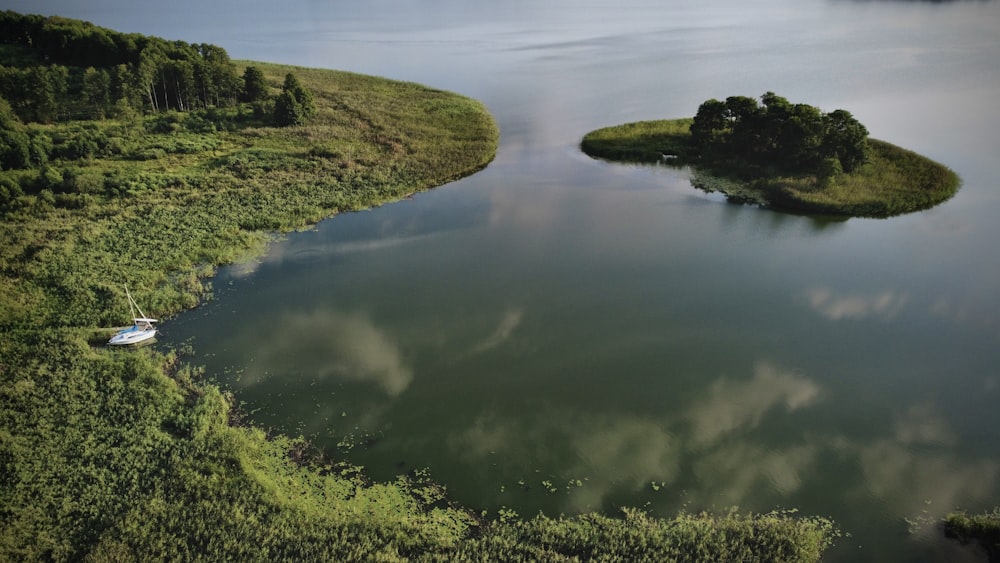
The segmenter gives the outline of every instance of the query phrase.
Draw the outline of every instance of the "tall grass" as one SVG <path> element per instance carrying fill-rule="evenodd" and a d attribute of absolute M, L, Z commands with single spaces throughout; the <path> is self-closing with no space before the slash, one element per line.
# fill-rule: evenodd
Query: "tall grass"
<path fill-rule="evenodd" d="M 595 130 L 585 135 L 581 142 L 581 149 L 589 155 L 605 159 L 641 162 L 657 162 L 667 155 L 682 157 L 690 156 L 690 129 L 693 119 L 681 119 L 634 122 Z"/>
<path fill-rule="evenodd" d="M 772 194 L 772 202 L 778 206 L 815 212 L 877 217 L 886 217 L 930 208 L 952 197 L 960 185 L 959 177 L 948 168 L 910 151 L 882 141 L 871 139 L 869 143 L 871 150 L 870 161 L 852 174 L 841 174 L 824 182 L 813 177 L 794 179 L 782 179 L 764 184 Z"/>

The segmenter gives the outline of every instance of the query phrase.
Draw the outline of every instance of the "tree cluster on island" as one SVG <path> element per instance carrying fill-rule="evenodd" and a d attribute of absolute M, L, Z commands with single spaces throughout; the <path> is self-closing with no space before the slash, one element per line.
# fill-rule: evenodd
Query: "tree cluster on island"
<path fill-rule="evenodd" d="M 843 108 L 825 114 L 814 106 L 792 102 L 769 91 L 758 100 L 744 96 L 731 96 L 722 101 L 712 98 L 701 104 L 695 117 L 641 121 L 605 127 L 587 133 L 581 141 L 581 150 L 591 156 L 615 161 L 659 163 L 666 158 L 673 165 L 685 164 L 693 167 L 692 185 L 707 192 L 723 192 L 729 201 L 804 213 L 838 216 L 885 217 L 927 209 L 953 197 L 961 183 L 959 176 L 947 167 L 911 151 L 868 136 L 868 129 Z"/>
<path fill-rule="evenodd" d="M 747 96 L 730 96 L 724 101 L 710 99 L 701 104 L 690 128 L 691 142 L 703 160 L 792 174 L 813 174 L 821 178 L 828 178 L 843 172 L 852 172 L 869 160 L 868 130 L 847 111 L 840 109 L 827 113 L 807 104 L 794 104 L 770 91 L 761 96 L 761 103 Z"/>
<path fill-rule="evenodd" d="M 106 142 L 97 135 L 83 135 L 66 143 L 55 143 L 43 129 L 25 127 L 29 123 L 51 123 L 112 118 L 131 122 L 136 115 L 166 112 L 203 112 L 211 120 L 212 110 L 250 102 L 257 117 L 269 117 L 276 126 L 302 125 L 316 113 L 311 95 L 291 73 L 287 76 L 281 93 L 274 97 L 258 68 L 249 67 L 241 78 L 224 48 L 208 44 L 194 44 L 108 30 L 80 20 L 1 11 L 0 16 L 0 170 L 40 168 L 53 158 L 70 159 L 92 157 Z"/>

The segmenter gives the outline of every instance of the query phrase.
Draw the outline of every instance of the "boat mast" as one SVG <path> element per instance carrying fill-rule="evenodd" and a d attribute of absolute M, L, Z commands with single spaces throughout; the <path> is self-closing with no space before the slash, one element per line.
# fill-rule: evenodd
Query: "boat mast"
<path fill-rule="evenodd" d="M 134 319 L 145 318 L 145 314 L 141 310 L 138 305 L 132 297 L 126 285 L 125 288 L 126 293 L 129 303 L 132 314 Z M 138 311 L 139 315 L 137 318 L 135 315 L 135 311 Z"/>

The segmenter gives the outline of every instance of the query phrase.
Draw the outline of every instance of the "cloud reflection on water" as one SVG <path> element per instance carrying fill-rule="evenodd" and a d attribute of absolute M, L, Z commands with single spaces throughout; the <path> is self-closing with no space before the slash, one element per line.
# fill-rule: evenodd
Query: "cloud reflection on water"
<path fill-rule="evenodd" d="M 804 478 L 815 461 L 820 449 L 817 445 L 803 444 L 792 445 L 782 449 L 765 447 L 751 442 L 741 441 L 718 448 L 695 460 L 692 466 L 705 491 L 711 491 L 710 502 L 707 493 L 694 496 L 706 504 L 715 504 L 721 507 L 738 505 L 744 502 L 751 490 L 769 487 L 784 496 L 797 492 L 803 485 Z"/>
<path fill-rule="evenodd" d="M 270 245 L 265 255 L 229 266 L 227 272 L 230 277 L 237 279 L 249 277 L 265 266 L 283 266 L 309 264 L 328 261 L 346 255 L 379 251 L 421 242 L 440 237 L 440 233 L 431 233 L 390 236 L 380 238 L 331 242 L 326 241 L 320 237 L 301 237 L 296 240 L 297 244 L 288 243 Z"/>
<path fill-rule="evenodd" d="M 257 351 L 254 362 L 248 366 L 244 379 L 246 383 L 255 384 L 284 371 L 305 372 L 317 379 L 333 376 L 360 381 L 368 381 L 378 385 L 390 396 L 397 396 L 405 390 L 413 380 L 413 371 L 404 360 L 398 344 L 387 334 L 376 326 L 370 318 L 359 314 L 349 314 L 328 310 L 318 310 L 310 312 L 288 313 L 281 315 L 262 329 L 266 334 L 256 337 L 264 345 Z"/>
<path fill-rule="evenodd" d="M 494 453 L 502 452 L 506 456 L 528 460 L 544 460 L 554 455 L 555 449 L 545 444 L 562 444 L 570 449 L 567 459 L 575 460 L 563 469 L 559 479 L 583 479 L 586 483 L 567 497 L 564 509 L 580 512 L 598 508 L 610 494 L 617 490 L 638 490 L 654 481 L 669 483 L 675 480 L 680 470 L 681 443 L 661 421 L 651 418 L 625 414 L 617 416 L 611 415 L 585 416 L 550 407 L 541 409 L 533 420 L 520 423 L 505 421 L 496 413 L 485 413 L 477 418 L 469 428 L 452 433 L 447 440 L 448 445 L 462 458 L 473 464 L 480 463 Z M 537 480 L 553 477 L 524 474 L 526 487 L 538 486 Z"/>
<path fill-rule="evenodd" d="M 480 353 L 488 351 L 498 347 L 510 338 L 513 333 L 522 322 L 524 315 L 523 309 L 517 308 L 507 310 L 504 314 L 494 332 L 476 345 L 473 349 L 473 353 Z"/>
<path fill-rule="evenodd" d="M 874 503 L 899 518 L 931 513 L 937 518 L 966 500 L 986 498 L 996 488 L 1000 462 L 989 459 L 971 459 L 957 450 L 959 438 L 932 402 L 914 403 L 899 414 L 880 437 L 859 439 L 838 433 L 824 435 L 791 430 L 782 441 L 763 440 L 774 433 L 757 429 L 765 424 L 776 427 L 795 425 L 785 418 L 796 412 L 820 405 L 825 390 L 815 380 L 770 362 L 757 362 L 749 378 L 722 377 L 708 385 L 702 395 L 680 412 L 649 416 L 627 413 L 593 415 L 547 405 L 530 418 L 506 419 L 498 412 L 483 413 L 466 429 L 453 432 L 447 439 L 448 446 L 467 462 L 475 465 L 497 454 L 528 467 L 557 455 L 574 461 L 564 464 L 555 479 L 584 479 L 583 487 L 569 488 L 559 501 L 559 510 L 575 512 L 605 509 L 611 499 L 661 488 L 670 491 L 671 503 L 682 499 L 693 506 L 724 508 L 774 496 L 794 503 L 793 495 L 823 494 L 828 484 L 812 479 L 821 460 L 837 459 L 860 470 L 858 479 L 845 473 L 846 482 L 837 486 L 844 496 Z M 527 480 L 546 478 L 526 473 Z"/>
<path fill-rule="evenodd" d="M 955 436 L 945 420 L 926 405 L 916 405 L 897 420 L 891 436 L 867 442 L 855 442 L 843 436 L 834 437 L 831 447 L 843 456 L 856 460 L 863 474 L 863 479 L 853 494 L 874 499 L 880 509 L 888 513 L 910 518 L 931 527 L 946 513 L 961 506 L 970 499 L 988 499 L 995 489 L 1000 469 L 1000 462 L 992 459 L 962 459 L 954 449 Z"/>
<path fill-rule="evenodd" d="M 803 409 L 815 403 L 822 393 L 819 385 L 808 378 L 765 361 L 757 363 L 749 380 L 719 379 L 712 383 L 705 396 L 680 413 L 657 417 L 627 413 L 591 415 L 545 406 L 533 419 L 509 422 L 497 413 L 484 413 L 466 429 L 451 433 L 447 443 L 461 457 L 474 464 L 497 452 L 516 459 L 545 459 L 554 454 L 546 444 L 558 444 L 571 450 L 565 458 L 576 460 L 563 469 L 567 479 L 586 477 L 586 484 L 567 497 L 564 510 L 581 511 L 597 509 L 615 492 L 635 493 L 655 482 L 669 487 L 681 478 L 684 460 L 693 456 L 691 463 L 707 490 L 720 491 L 724 502 L 738 504 L 752 488 L 768 484 L 783 495 L 797 490 L 816 455 L 817 447 L 803 443 L 780 449 L 753 444 L 744 438 L 768 416 Z"/>
<path fill-rule="evenodd" d="M 661 423 L 653 419 L 631 416 L 607 416 L 594 420 L 590 420 L 570 438 L 571 445 L 576 452 L 577 464 L 571 468 L 571 474 L 589 475 L 587 485 L 569 499 L 569 508 L 578 512 L 600 506 L 608 494 L 619 488 L 635 491 L 647 486 L 652 482 L 673 483 L 680 473 L 681 441 Z"/>
<path fill-rule="evenodd" d="M 738 381 L 719 379 L 712 384 L 707 398 L 693 405 L 686 417 L 691 423 L 691 443 L 696 446 L 710 446 L 735 430 L 744 430 L 757 426 L 766 413 L 783 404 L 786 411 L 791 412 L 812 404 L 820 394 L 820 386 L 799 374 L 781 369 L 768 362 L 758 362 L 754 369 L 754 375 L 750 380 Z"/>
<path fill-rule="evenodd" d="M 805 291 L 803 297 L 808 306 L 827 319 L 835 321 L 846 319 L 862 319 L 872 317 L 883 319 L 891 319 L 900 312 L 908 300 L 908 296 L 904 293 L 888 290 L 869 295 L 857 294 L 839 294 L 829 288 L 817 287 Z"/>

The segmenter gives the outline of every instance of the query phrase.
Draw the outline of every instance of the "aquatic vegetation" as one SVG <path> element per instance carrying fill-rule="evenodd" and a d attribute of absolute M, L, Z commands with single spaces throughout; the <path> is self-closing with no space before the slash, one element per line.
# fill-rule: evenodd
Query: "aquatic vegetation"
<path fill-rule="evenodd" d="M 970 515 L 964 512 L 954 512 L 947 515 L 944 520 L 944 532 L 947 537 L 953 538 L 965 543 L 974 542 L 980 545 L 986 552 L 990 562 L 1000 561 L 1000 506 L 991 511 L 978 514 Z"/>

